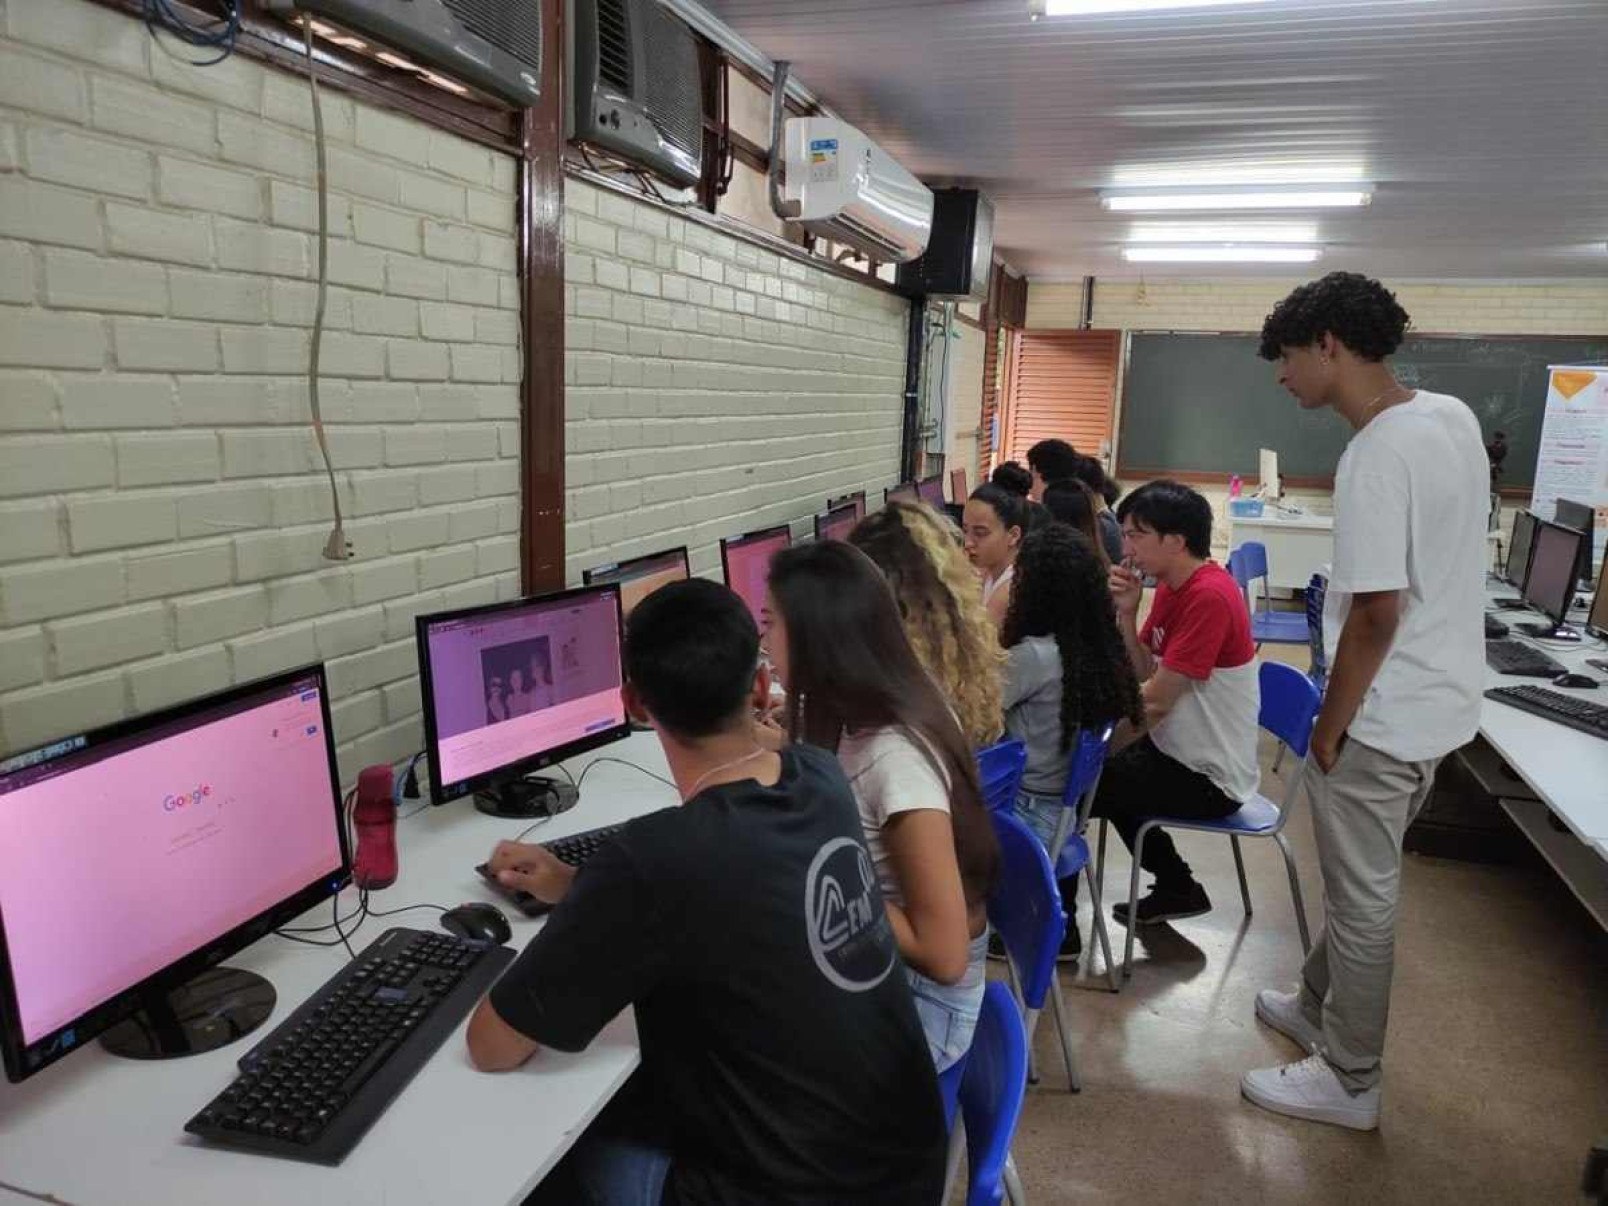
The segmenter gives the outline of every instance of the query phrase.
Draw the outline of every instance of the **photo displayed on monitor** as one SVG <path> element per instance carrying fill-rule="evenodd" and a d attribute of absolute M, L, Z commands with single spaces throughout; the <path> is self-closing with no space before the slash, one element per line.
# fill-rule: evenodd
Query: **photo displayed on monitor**
<path fill-rule="evenodd" d="M 853 506 L 856 519 L 863 519 L 866 514 L 866 495 L 864 490 L 860 490 L 835 498 L 828 500 L 826 509 L 830 512 L 844 506 Z"/>
<path fill-rule="evenodd" d="M 620 587 L 598 585 L 510 603 L 422 617 L 416 623 L 432 798 L 439 804 L 472 792 L 509 788 L 527 772 L 629 735 L 622 695 Z"/>
<path fill-rule="evenodd" d="M 1503 577 L 1509 583 L 1522 589 L 1528 572 L 1535 528 L 1537 521 L 1533 514 L 1526 510 L 1520 510 L 1515 516 L 1505 564 Z"/>
<path fill-rule="evenodd" d="M 773 556 L 790 545 L 790 528 L 785 524 L 732 538 L 722 538 L 721 553 L 725 584 L 738 594 L 749 608 L 757 625 L 760 621 L 768 586 L 770 562 Z"/>
<path fill-rule="evenodd" d="M 852 506 L 843 506 L 814 517 L 815 537 L 817 541 L 832 540 L 846 540 L 857 524 L 858 519 Z"/>
<path fill-rule="evenodd" d="M 623 617 L 628 618 L 637 604 L 662 586 L 687 579 L 690 573 L 687 549 L 683 546 L 583 571 L 583 582 L 587 585 L 612 585 L 619 585 Z"/>
<path fill-rule="evenodd" d="M 1595 508 L 1587 504 L 1561 498 L 1556 500 L 1554 520 L 1560 525 L 1583 533 L 1585 538 L 1582 542 L 1576 567 L 1576 581 L 1583 583 L 1590 583 L 1595 536 Z"/>
<path fill-rule="evenodd" d="M 339 891 L 349 881 L 350 867 L 323 670 L 311 666 L 57 742 L 0 761 L 0 1045 L 9 1079 L 22 1079 L 186 983 L 265 934 Z M 127 1023 L 135 1045 L 146 1055 L 171 1054 L 148 1020 Z M 221 1000 L 216 1015 L 242 1034 L 268 1015 L 247 1016 Z M 272 989 L 251 973 L 230 970 L 236 981 L 260 983 L 271 1005 Z"/>
<path fill-rule="evenodd" d="M 920 500 L 935 509 L 941 509 L 944 503 L 943 482 L 941 474 L 936 474 L 919 481 L 917 491 Z"/>

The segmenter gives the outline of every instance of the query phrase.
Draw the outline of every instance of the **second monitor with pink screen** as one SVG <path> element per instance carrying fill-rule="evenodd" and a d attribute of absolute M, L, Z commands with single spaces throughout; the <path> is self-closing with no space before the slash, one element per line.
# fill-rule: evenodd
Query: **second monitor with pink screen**
<path fill-rule="evenodd" d="M 935 509 L 941 509 L 944 503 L 943 481 L 941 474 L 935 474 L 920 481 L 917 486 L 917 492 L 920 499 Z"/>
<path fill-rule="evenodd" d="M 842 541 L 847 539 L 859 521 L 853 506 L 845 505 L 829 511 L 823 515 L 816 515 L 814 519 L 816 541 L 835 540 Z"/>
<path fill-rule="evenodd" d="M 790 528 L 785 524 L 721 540 L 721 555 L 725 583 L 743 599 L 758 625 L 767 592 L 770 561 L 776 553 L 789 547 L 791 539 Z"/>

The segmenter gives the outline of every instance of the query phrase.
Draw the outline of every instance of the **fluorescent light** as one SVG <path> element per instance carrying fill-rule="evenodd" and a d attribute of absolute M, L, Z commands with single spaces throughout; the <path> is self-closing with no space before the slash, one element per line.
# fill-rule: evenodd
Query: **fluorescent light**
<path fill-rule="evenodd" d="M 1364 164 L 1357 160 L 1305 158 L 1236 159 L 1230 162 L 1205 163 L 1177 161 L 1115 167 L 1111 174 L 1109 188 L 1114 191 L 1149 189 L 1209 189 L 1226 188 L 1261 189 L 1270 186 L 1356 185 L 1369 178 Z"/>
<path fill-rule="evenodd" d="M 1269 0 L 1030 0 L 1030 15 L 1035 19 L 1042 16 L 1054 17 L 1230 6 L 1265 3 Z"/>
<path fill-rule="evenodd" d="M 1361 184 L 1353 187 L 1266 187 L 1235 189 L 1183 189 L 1102 193 L 1100 200 L 1102 207 L 1115 212 L 1168 212 L 1255 209 L 1308 209 L 1363 206 L 1371 201 L 1373 185 Z"/>
<path fill-rule="evenodd" d="M 1269 243 L 1289 245 L 1312 244 L 1318 240 L 1317 223 L 1240 221 L 1211 223 L 1159 222 L 1139 222 L 1130 226 L 1126 241 L 1131 244 L 1248 243 Z"/>
<path fill-rule="evenodd" d="M 1322 247 L 1310 246 L 1241 245 L 1222 244 L 1214 245 L 1125 247 L 1122 254 L 1125 261 L 1137 263 L 1311 263 L 1322 255 Z"/>

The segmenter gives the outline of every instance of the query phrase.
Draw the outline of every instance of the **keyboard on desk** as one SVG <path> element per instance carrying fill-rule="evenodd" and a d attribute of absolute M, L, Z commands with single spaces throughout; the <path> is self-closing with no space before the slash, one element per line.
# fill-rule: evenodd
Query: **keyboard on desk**
<path fill-rule="evenodd" d="M 552 840 L 540 844 L 561 861 L 578 869 L 609 839 L 619 832 L 623 825 L 612 825 Z M 474 869 L 506 899 L 528 917 L 539 917 L 550 911 L 552 906 L 523 890 L 508 887 L 498 881 L 488 865 L 483 863 Z"/>
<path fill-rule="evenodd" d="M 1577 697 L 1531 685 L 1491 689 L 1485 692 L 1485 697 L 1597 737 L 1608 740 L 1608 707 Z"/>
<path fill-rule="evenodd" d="M 463 940 L 447 934 L 394 928 L 377 939 L 239 1061 L 240 1076 L 185 1125 L 185 1130 L 213 1142 L 316 1163 L 338 1164 L 470 1011 L 515 954 L 510 948 Z"/>
<path fill-rule="evenodd" d="M 1510 676 L 1555 678 L 1565 672 L 1565 667 L 1544 652 L 1520 641 L 1508 639 L 1487 640 L 1485 647 L 1487 664 L 1499 673 Z"/>

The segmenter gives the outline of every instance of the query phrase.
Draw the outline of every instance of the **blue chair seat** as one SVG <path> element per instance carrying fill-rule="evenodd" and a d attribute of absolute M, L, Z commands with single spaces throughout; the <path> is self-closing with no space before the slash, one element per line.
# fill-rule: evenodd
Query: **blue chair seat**
<path fill-rule="evenodd" d="M 1306 644 L 1309 639 L 1309 624 L 1304 612 L 1257 611 L 1251 615 L 1251 629 L 1253 640 L 1263 643 L 1285 643 Z"/>
<path fill-rule="evenodd" d="M 1087 866 L 1091 858 L 1090 849 L 1084 836 L 1080 834 L 1072 834 L 1067 837 L 1057 860 L 1056 871 L 1057 881 L 1073 878 Z"/>
<path fill-rule="evenodd" d="M 1258 794 L 1234 813 L 1221 819 L 1211 820 L 1173 818 L 1157 815 L 1150 818 L 1165 827 L 1256 836 L 1272 832 L 1278 827 L 1281 815 L 1278 806 L 1264 796 Z"/>

